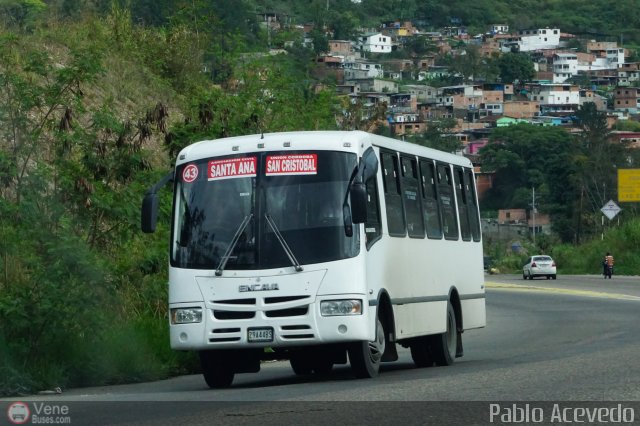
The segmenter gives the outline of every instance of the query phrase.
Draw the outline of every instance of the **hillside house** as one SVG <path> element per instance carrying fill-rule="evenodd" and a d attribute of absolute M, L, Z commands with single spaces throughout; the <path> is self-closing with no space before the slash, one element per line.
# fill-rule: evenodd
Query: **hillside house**
<path fill-rule="evenodd" d="M 427 128 L 427 124 L 423 121 L 419 121 L 415 116 L 416 120 L 414 122 L 414 117 L 404 117 L 400 115 L 390 119 L 388 123 L 392 133 L 396 136 L 401 136 L 409 134 L 415 134 L 424 133 Z"/>
<path fill-rule="evenodd" d="M 398 40 L 402 38 L 410 37 L 416 34 L 417 30 L 410 21 L 400 22 L 395 22 L 391 22 L 383 23 L 381 30 L 382 34 L 390 36 L 394 40 Z"/>
<path fill-rule="evenodd" d="M 618 111 L 622 111 L 634 114 L 638 113 L 640 110 L 640 89 L 635 87 L 616 87 L 614 94 L 614 110 Z"/>
<path fill-rule="evenodd" d="M 344 70 L 344 76 L 345 80 L 369 78 L 381 78 L 385 75 L 382 66 L 382 65 L 376 63 L 361 61 L 356 61 L 352 62 L 345 62 L 341 65 Z"/>
<path fill-rule="evenodd" d="M 536 101 L 522 101 L 518 100 L 516 101 L 505 101 L 503 104 L 503 114 L 511 117 L 518 118 L 531 118 L 540 113 L 540 102 Z"/>
<path fill-rule="evenodd" d="M 505 24 L 494 24 L 490 26 L 489 31 L 490 34 L 508 34 L 509 32 L 509 26 Z"/>
<path fill-rule="evenodd" d="M 527 213 L 526 209 L 502 209 L 498 211 L 498 224 L 512 224 L 527 223 Z"/>
<path fill-rule="evenodd" d="M 593 89 L 589 89 L 581 88 L 579 91 L 580 97 L 579 104 L 581 106 L 587 103 L 591 102 L 595 104 L 598 111 L 607 111 L 607 99 L 602 96 L 597 94 Z"/>
<path fill-rule="evenodd" d="M 597 59 L 604 63 L 610 64 L 615 68 L 622 67 L 625 61 L 624 59 L 626 54 L 625 49 L 618 47 L 616 42 L 600 42 L 592 41 L 587 43 L 587 51 L 595 55 Z"/>
<path fill-rule="evenodd" d="M 538 101 L 540 104 L 540 111 L 542 115 L 557 114 L 572 114 L 578 109 L 580 98 L 579 86 L 575 85 L 563 83 L 564 84 L 534 84 L 530 85 L 530 91 L 527 95 L 528 99 L 532 101 Z"/>
<path fill-rule="evenodd" d="M 346 40 L 329 40 L 328 45 L 329 50 L 328 53 L 332 56 L 340 57 L 345 58 L 352 58 L 355 52 L 353 46 L 353 42 Z"/>
<path fill-rule="evenodd" d="M 392 42 L 391 37 L 385 35 L 381 33 L 375 33 L 362 36 L 358 38 L 358 44 L 361 50 L 365 52 L 378 53 L 390 53 L 392 50 Z"/>
<path fill-rule="evenodd" d="M 391 81 L 381 79 L 377 78 L 352 78 L 344 80 L 346 84 L 353 84 L 358 87 L 358 92 L 378 92 L 387 94 L 396 93 L 398 92 L 398 83 Z"/>
<path fill-rule="evenodd" d="M 435 87 L 424 85 L 403 85 L 403 90 L 409 93 L 416 99 L 418 103 L 435 103 L 438 91 Z"/>
<path fill-rule="evenodd" d="M 560 45 L 560 30 L 558 29 L 543 28 L 543 29 L 522 30 L 518 32 L 517 36 L 513 37 L 513 36 L 502 44 L 501 48 L 502 52 L 518 51 L 523 52 L 527 52 L 546 49 L 557 49 Z"/>
<path fill-rule="evenodd" d="M 505 127 L 521 123 L 527 123 L 531 122 L 528 119 L 511 117 L 507 116 L 502 116 L 496 120 L 495 126 L 498 127 Z"/>
<path fill-rule="evenodd" d="M 475 155 L 479 153 L 480 149 L 487 145 L 489 141 L 488 138 L 482 138 L 480 139 L 472 140 L 467 143 L 466 148 L 466 154 L 473 155 Z"/>
<path fill-rule="evenodd" d="M 617 85 L 622 86 L 628 86 L 640 81 L 640 63 L 637 62 L 633 63 L 624 63 L 617 71 L 618 76 L 618 80 Z"/>
<path fill-rule="evenodd" d="M 417 103 L 416 98 L 409 93 L 397 93 L 389 95 L 389 102 L 388 111 L 393 114 L 417 114 Z"/>
<path fill-rule="evenodd" d="M 640 132 L 624 131 L 612 131 L 610 134 L 610 140 L 617 142 L 622 142 L 626 143 L 630 145 L 630 147 L 636 148 L 640 148 Z"/>

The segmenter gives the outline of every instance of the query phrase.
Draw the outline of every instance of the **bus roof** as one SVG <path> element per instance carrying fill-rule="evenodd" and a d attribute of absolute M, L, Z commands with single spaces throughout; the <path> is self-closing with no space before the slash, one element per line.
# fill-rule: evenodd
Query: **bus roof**
<path fill-rule="evenodd" d="M 360 154 L 371 145 L 462 166 L 471 167 L 470 160 L 460 155 L 452 154 L 415 144 L 356 130 L 357 131 L 309 131 L 279 132 L 238 136 L 197 142 L 184 148 L 178 155 L 177 165 L 202 158 L 237 154 L 260 151 L 289 150 L 307 150 L 311 149 L 348 151 Z"/>

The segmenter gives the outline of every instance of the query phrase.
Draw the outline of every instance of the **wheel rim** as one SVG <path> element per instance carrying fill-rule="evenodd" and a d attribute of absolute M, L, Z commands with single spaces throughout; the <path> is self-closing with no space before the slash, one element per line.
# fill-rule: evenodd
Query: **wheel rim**
<path fill-rule="evenodd" d="M 372 364 L 376 364 L 380 362 L 385 349 L 386 342 L 385 344 L 384 330 L 380 321 L 378 320 L 377 324 L 376 335 L 376 339 L 368 343 L 370 360 Z"/>

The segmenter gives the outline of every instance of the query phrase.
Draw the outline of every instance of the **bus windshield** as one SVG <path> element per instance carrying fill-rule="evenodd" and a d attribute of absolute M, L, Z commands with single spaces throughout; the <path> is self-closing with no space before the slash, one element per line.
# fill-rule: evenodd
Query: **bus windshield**
<path fill-rule="evenodd" d="M 357 156 L 352 153 L 328 151 L 288 151 L 280 152 L 243 153 L 238 155 L 205 159 L 181 165 L 177 168 L 174 201 L 171 247 L 171 265 L 175 267 L 198 269 L 215 269 L 224 264 L 224 270 L 257 270 L 292 266 L 291 260 L 266 217 L 270 218 L 295 257 L 303 265 L 337 260 L 357 256 L 359 248 L 359 235 L 356 226 L 352 237 L 347 237 L 344 229 L 343 206 L 347 193 L 350 178 L 357 164 Z M 237 241 L 231 246 L 237 233 Z"/>

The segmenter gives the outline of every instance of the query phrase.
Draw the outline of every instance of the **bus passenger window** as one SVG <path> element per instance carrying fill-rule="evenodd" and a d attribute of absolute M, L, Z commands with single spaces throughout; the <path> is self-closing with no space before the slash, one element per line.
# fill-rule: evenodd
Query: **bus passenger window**
<path fill-rule="evenodd" d="M 403 198 L 406 211 L 407 228 L 409 237 L 418 238 L 424 238 L 425 233 L 421 209 L 421 204 L 419 186 L 417 160 L 414 158 L 403 157 L 401 157 Z"/>
<path fill-rule="evenodd" d="M 437 183 L 435 172 L 435 166 L 431 160 L 421 160 L 420 164 L 422 195 L 422 209 L 428 238 L 438 239 L 442 238 L 442 233 L 441 218 L 436 191 Z"/>
<path fill-rule="evenodd" d="M 404 237 L 406 233 L 404 212 L 400 186 L 400 173 L 398 157 L 395 153 L 384 152 L 381 156 L 382 160 L 382 167 L 383 177 L 388 231 L 390 236 L 399 237 Z"/>
<path fill-rule="evenodd" d="M 463 169 L 460 167 L 455 167 L 455 185 L 456 191 L 458 216 L 460 221 L 461 234 L 463 241 L 471 241 L 471 235 L 468 204 L 468 194 L 464 182 L 464 178 Z"/>
<path fill-rule="evenodd" d="M 477 200 L 475 182 L 473 172 L 471 169 L 467 169 L 465 173 L 465 185 L 468 196 L 467 197 L 468 201 L 469 215 L 470 219 L 472 236 L 474 241 L 480 241 L 481 237 L 480 222 L 478 205 Z"/>
<path fill-rule="evenodd" d="M 449 165 L 442 164 L 438 164 L 437 170 L 438 178 L 438 186 L 439 204 L 441 209 L 443 220 L 443 228 L 445 238 L 451 240 L 457 240 L 459 235 L 456 216 L 454 195 L 453 188 L 453 184 L 451 176 L 451 171 Z"/>

